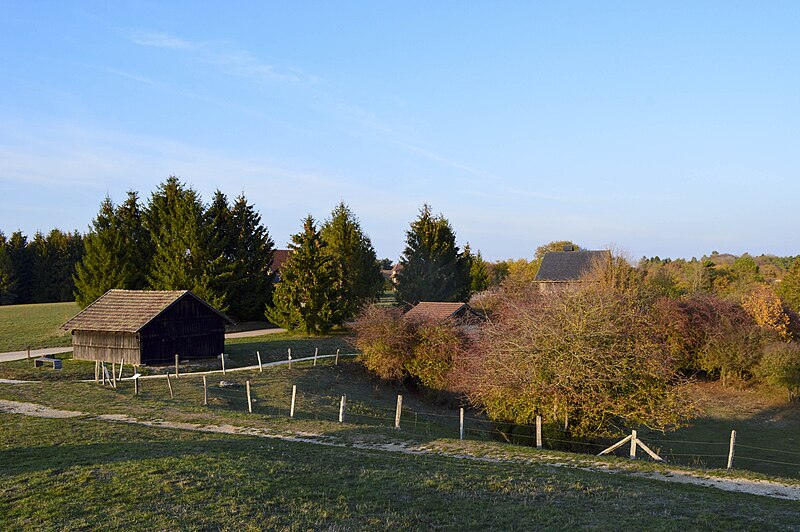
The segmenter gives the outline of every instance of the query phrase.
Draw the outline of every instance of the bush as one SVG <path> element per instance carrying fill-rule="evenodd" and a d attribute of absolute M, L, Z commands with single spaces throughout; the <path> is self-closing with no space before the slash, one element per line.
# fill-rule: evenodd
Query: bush
<path fill-rule="evenodd" d="M 787 388 L 789 400 L 794 399 L 800 386 L 800 344 L 793 342 L 772 342 L 765 347 L 762 358 L 755 371 L 759 378 L 770 385 Z"/>

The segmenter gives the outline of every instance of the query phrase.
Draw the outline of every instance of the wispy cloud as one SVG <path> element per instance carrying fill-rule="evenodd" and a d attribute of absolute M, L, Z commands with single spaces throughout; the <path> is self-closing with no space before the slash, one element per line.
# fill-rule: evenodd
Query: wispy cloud
<path fill-rule="evenodd" d="M 282 67 L 265 62 L 249 51 L 245 49 L 233 47 L 226 43 L 215 41 L 193 41 L 167 34 L 155 32 L 132 32 L 128 34 L 129 40 L 135 44 L 142 46 L 182 52 L 190 55 L 199 62 L 214 66 L 228 75 L 252 79 L 292 83 L 311 82 L 317 80 L 312 76 L 306 75 L 298 69 L 290 67 Z"/>

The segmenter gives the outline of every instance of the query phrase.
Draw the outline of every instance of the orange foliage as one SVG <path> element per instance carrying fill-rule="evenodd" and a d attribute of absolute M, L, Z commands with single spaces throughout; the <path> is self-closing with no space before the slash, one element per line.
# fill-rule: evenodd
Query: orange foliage
<path fill-rule="evenodd" d="M 771 288 L 765 285 L 760 285 L 742 298 L 742 306 L 758 325 L 774 332 L 783 340 L 791 340 L 792 335 L 790 331 L 790 318 L 784 310 L 780 299 Z"/>

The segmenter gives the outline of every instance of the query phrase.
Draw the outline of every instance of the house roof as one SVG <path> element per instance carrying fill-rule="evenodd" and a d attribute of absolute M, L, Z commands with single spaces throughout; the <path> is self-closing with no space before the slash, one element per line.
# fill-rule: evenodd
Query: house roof
<path fill-rule="evenodd" d="M 539 269 L 534 280 L 542 282 L 559 282 L 579 280 L 582 276 L 590 271 L 596 260 L 600 260 L 610 258 L 610 251 L 606 250 L 600 250 L 596 251 L 559 251 L 546 253 L 542 259 Z"/>
<path fill-rule="evenodd" d="M 186 297 L 191 297 L 215 312 L 228 322 L 233 323 L 229 318 L 188 290 L 176 291 L 148 291 L 111 289 L 60 327 L 65 330 L 82 330 L 135 333 L 140 330 L 181 298 Z"/>
<path fill-rule="evenodd" d="M 453 317 L 461 311 L 464 307 L 468 307 L 467 303 L 457 302 L 453 303 L 447 302 L 420 302 L 405 314 L 403 318 L 412 319 L 420 319 L 443 320 Z"/>
<path fill-rule="evenodd" d="M 276 249 L 273 253 L 273 257 L 272 262 L 270 266 L 271 270 L 275 272 L 279 271 L 288 258 L 289 256 L 290 250 L 286 249 Z"/>

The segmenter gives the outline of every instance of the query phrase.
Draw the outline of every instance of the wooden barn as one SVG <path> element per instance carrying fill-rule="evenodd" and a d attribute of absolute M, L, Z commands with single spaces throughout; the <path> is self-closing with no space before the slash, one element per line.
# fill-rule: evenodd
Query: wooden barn
<path fill-rule="evenodd" d="M 156 365 L 174 362 L 176 353 L 183 360 L 201 359 L 218 356 L 224 349 L 225 324 L 234 322 L 190 291 L 144 291 L 111 289 L 63 325 L 62 329 L 72 331 L 73 358 L 80 360 L 96 360 L 137 365 Z"/>

